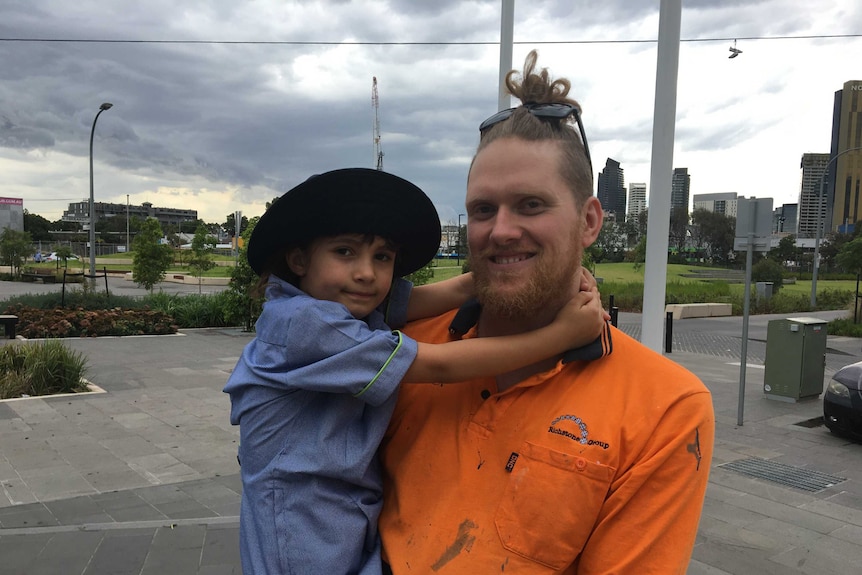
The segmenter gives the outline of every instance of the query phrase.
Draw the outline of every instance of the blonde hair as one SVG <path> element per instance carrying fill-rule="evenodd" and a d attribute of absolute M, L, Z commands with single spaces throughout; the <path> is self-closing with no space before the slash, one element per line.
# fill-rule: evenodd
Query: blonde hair
<path fill-rule="evenodd" d="M 515 70 L 510 71 L 505 78 L 507 91 L 522 102 L 510 117 L 488 128 L 481 133 L 476 155 L 493 141 L 504 138 L 519 138 L 526 141 L 557 141 L 561 154 L 560 174 L 581 205 L 593 194 L 593 179 L 592 168 L 587 158 L 584 144 L 575 125 L 570 118 L 555 121 L 550 119 L 534 117 L 522 104 L 547 104 L 562 103 L 572 105 L 581 114 L 580 104 L 568 96 L 572 84 L 565 78 L 552 79 L 546 68 L 537 69 L 537 51 L 532 49 L 526 57 L 522 74 Z"/>

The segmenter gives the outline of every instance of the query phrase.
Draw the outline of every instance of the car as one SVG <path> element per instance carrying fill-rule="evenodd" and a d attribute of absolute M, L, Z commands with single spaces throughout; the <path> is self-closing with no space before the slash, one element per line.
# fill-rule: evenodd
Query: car
<path fill-rule="evenodd" d="M 57 252 L 52 252 L 43 256 L 41 261 L 46 262 L 59 261 L 63 259 L 58 256 Z M 80 258 L 72 253 L 65 259 L 70 260 L 79 260 Z"/>
<path fill-rule="evenodd" d="M 836 372 L 831 379 L 823 396 L 824 423 L 831 432 L 837 435 L 862 440 L 862 361 L 842 367 Z"/>

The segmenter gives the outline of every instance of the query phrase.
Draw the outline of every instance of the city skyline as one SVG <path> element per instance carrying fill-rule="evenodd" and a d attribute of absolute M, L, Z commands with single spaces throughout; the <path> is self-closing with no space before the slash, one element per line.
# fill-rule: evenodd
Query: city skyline
<path fill-rule="evenodd" d="M 205 221 L 218 222 L 239 209 L 249 217 L 262 214 L 265 204 L 313 174 L 339 167 L 376 165 L 373 134 L 372 77 L 377 77 L 383 169 L 412 180 L 429 194 L 444 222 L 454 222 L 463 209 L 466 174 L 478 140 L 478 124 L 496 111 L 499 68 L 500 0 L 443 1 L 431 4 L 394 0 L 281 2 L 261 0 L 245 5 L 219 0 L 182 7 L 160 0 L 141 4 L 123 0 L 103 5 L 34 0 L 5 7 L 0 33 L 0 170 L 4 174 L 0 196 L 23 198 L 26 210 L 57 220 L 68 204 L 88 198 L 88 142 L 94 118 L 103 102 L 114 106 L 100 116 L 94 135 L 94 201 L 158 205 L 197 210 Z M 761 0 L 731 5 L 715 0 L 683 5 L 673 166 L 688 166 L 696 190 L 774 197 L 777 203 L 794 203 L 799 195 L 799 162 L 803 153 L 830 152 L 834 93 L 854 77 L 852 54 L 862 52 L 862 6 L 848 0 L 829 2 L 814 10 L 800 0 Z M 649 185 L 659 3 L 618 0 L 597 4 L 550 1 L 539 4 L 515 0 L 513 68 L 520 68 L 529 49 L 538 49 L 540 65 L 572 81 L 571 95 L 582 104 L 584 125 L 594 158 L 612 157 L 625 167 L 627 180 Z M 729 60 L 728 49 L 735 44 L 743 53 Z"/>

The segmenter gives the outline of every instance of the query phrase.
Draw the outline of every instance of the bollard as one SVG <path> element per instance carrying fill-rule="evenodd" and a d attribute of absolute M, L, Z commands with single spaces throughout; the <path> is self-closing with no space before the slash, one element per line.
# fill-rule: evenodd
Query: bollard
<path fill-rule="evenodd" d="M 672 349 L 672 340 L 673 318 L 673 312 L 667 312 L 666 315 L 665 343 L 665 353 L 671 353 Z"/>
<path fill-rule="evenodd" d="M 618 307 L 612 307 L 611 306 L 609 316 L 610 314 L 610 321 L 613 327 L 618 327 Z"/>
<path fill-rule="evenodd" d="M 609 309 L 610 309 L 614 308 L 614 295 L 612 294 L 610 295 L 609 296 Z"/>

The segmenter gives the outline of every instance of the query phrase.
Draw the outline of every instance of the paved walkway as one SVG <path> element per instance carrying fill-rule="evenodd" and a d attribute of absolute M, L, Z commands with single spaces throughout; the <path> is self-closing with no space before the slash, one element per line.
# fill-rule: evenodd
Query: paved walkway
<path fill-rule="evenodd" d="M 235 454 L 239 432 L 228 423 L 229 400 L 221 390 L 242 349 L 252 336 L 237 329 L 202 329 L 171 336 L 69 340 L 70 346 L 88 356 L 89 378 L 106 393 L 0 402 L 0 574 L 224 574 L 240 572 L 237 545 L 240 484 Z M 674 351 L 668 356 L 698 374 L 712 391 L 717 419 L 716 451 L 699 534 L 688 573 L 692 575 L 813 574 L 857 575 L 862 572 L 862 446 L 831 435 L 816 419 L 823 413 L 819 399 L 790 403 L 766 399 L 761 391 L 767 322 L 777 316 L 753 316 L 750 323 L 743 427 L 737 425 L 741 318 L 681 320 L 674 323 Z M 862 345 L 857 339 L 829 337 L 824 383 L 841 366 L 862 360 Z M 640 326 L 638 314 L 620 314 L 620 328 L 637 336 Z M 752 478 L 740 463 L 751 464 L 769 478 Z M 811 479 L 825 482 L 821 488 L 798 487 Z M 828 319 L 835 313 L 812 314 Z"/>

